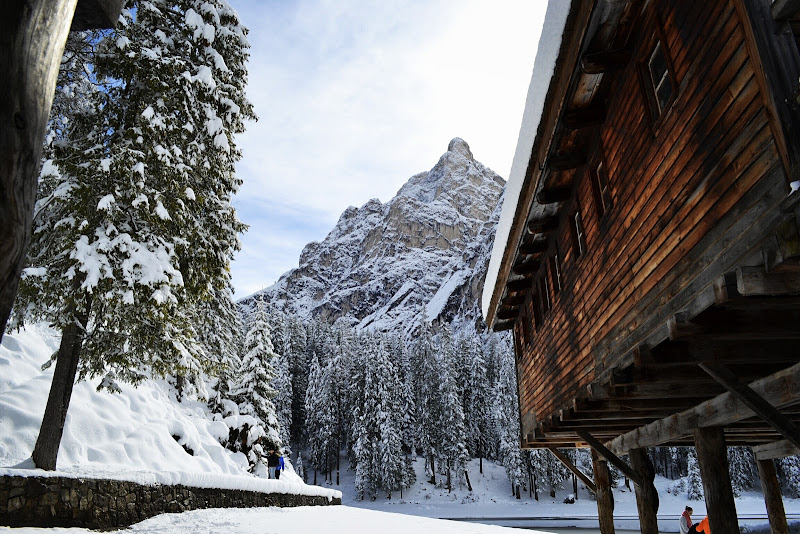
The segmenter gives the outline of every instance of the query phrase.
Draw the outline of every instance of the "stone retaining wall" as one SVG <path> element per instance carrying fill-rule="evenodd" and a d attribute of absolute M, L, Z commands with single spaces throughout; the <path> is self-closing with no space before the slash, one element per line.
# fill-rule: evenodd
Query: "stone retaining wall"
<path fill-rule="evenodd" d="M 16 527 L 21 526 L 107 528 L 124 527 L 165 512 L 180 512 L 202 508 L 263 507 L 271 506 L 286 507 L 318 505 L 341 504 L 341 499 L 336 498 L 329 501 L 327 497 L 247 491 L 160 485 L 148 486 L 126 481 L 49 477 L 23 477 L 1 476 L 0 481 L 0 525 Z"/>

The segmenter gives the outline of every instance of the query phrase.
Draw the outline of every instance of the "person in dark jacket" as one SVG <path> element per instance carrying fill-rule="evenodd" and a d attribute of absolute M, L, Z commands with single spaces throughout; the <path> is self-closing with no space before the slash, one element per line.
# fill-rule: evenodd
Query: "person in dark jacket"
<path fill-rule="evenodd" d="M 277 479 L 276 470 L 279 464 L 280 457 L 273 448 L 268 451 L 267 461 L 268 471 L 268 475 L 270 479 Z"/>

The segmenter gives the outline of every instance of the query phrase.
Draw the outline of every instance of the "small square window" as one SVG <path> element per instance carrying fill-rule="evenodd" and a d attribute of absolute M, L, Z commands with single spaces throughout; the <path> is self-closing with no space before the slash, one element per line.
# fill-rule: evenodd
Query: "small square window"
<path fill-rule="evenodd" d="M 577 256 L 582 256 L 586 250 L 585 234 L 580 211 L 578 209 L 575 213 L 572 220 L 572 225 L 574 248 Z"/>

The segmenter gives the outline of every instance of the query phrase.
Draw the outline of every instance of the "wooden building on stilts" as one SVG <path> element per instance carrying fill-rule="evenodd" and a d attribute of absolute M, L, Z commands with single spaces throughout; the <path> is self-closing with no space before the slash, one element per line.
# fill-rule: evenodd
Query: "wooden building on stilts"
<path fill-rule="evenodd" d="M 595 479 L 575 473 L 597 493 L 602 532 L 614 532 L 607 464 L 613 464 L 634 482 L 643 534 L 656 533 L 657 494 L 647 448 L 657 446 L 696 446 L 711 529 L 715 534 L 739 532 L 727 463 L 726 446 L 750 446 L 755 451 L 773 534 L 788 531 L 772 459 L 800 453 L 800 192 L 790 193 L 800 185 L 800 0 L 550 0 L 483 297 L 484 317 L 492 329 L 514 331 L 523 448 L 549 448 L 569 464 L 556 448 L 592 447 Z"/>

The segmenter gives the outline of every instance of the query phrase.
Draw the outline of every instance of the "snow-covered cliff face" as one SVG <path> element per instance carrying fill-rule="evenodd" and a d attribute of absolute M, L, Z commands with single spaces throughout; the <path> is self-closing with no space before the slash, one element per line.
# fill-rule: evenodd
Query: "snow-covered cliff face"
<path fill-rule="evenodd" d="M 359 208 L 349 207 L 340 217 L 335 227 L 322 242 L 309 243 L 301 254 L 298 268 L 288 272 L 274 285 L 241 301 L 244 310 L 251 308 L 256 297 L 287 313 L 329 322 L 342 321 L 353 327 L 409 334 L 423 312 L 429 321 L 448 321 L 463 319 L 480 323 L 479 298 L 499 213 L 498 205 L 505 181 L 501 177 L 474 159 L 467 143 L 458 137 L 449 143 L 448 150 L 431 170 L 411 177 L 392 200 L 384 204 L 375 198 Z"/>

